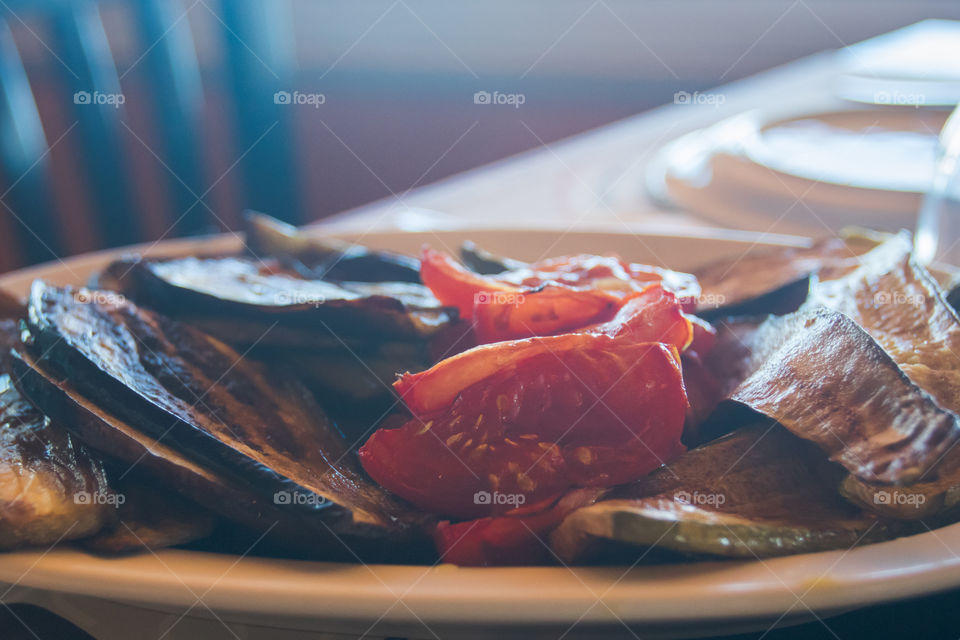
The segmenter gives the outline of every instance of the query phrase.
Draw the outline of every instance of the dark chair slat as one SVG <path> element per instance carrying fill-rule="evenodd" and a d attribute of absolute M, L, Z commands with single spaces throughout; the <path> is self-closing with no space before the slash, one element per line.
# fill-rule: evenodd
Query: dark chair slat
<path fill-rule="evenodd" d="M 244 207 L 260 210 L 295 223 L 302 221 L 301 197 L 298 187 L 297 143 L 293 131 L 294 109 L 288 104 L 278 103 L 275 99 L 277 92 L 292 92 L 296 67 L 290 0 L 221 0 L 221 15 L 224 24 L 223 35 L 226 50 L 238 132 L 237 154 L 246 154 L 242 162 L 243 183 L 246 190 Z"/>
<path fill-rule="evenodd" d="M 206 189 L 200 158 L 200 123 L 204 101 L 200 71 L 189 22 L 184 13 L 186 8 L 181 0 L 142 0 L 133 4 L 133 13 L 142 45 L 147 52 L 135 61 L 135 67 L 125 73 L 144 74 L 149 80 L 150 97 L 165 164 L 168 168 L 170 200 L 174 209 L 169 213 L 175 235 L 187 235 L 207 231 L 210 225 L 209 211 L 203 202 L 196 202 Z"/>
<path fill-rule="evenodd" d="M 55 229 L 49 195 L 50 189 L 48 146 L 36 104 L 24 69 L 7 22 L 0 20 L 0 158 L 2 158 L 3 190 L 0 194 L 0 218 L 7 219 L 2 228 L 13 236 L 0 241 L 0 249 L 6 254 L 1 262 L 11 266 L 22 257 L 32 262 L 52 260 L 62 253 L 60 238 L 49 230 Z M 21 250 L 9 246 L 16 240 Z"/>
<path fill-rule="evenodd" d="M 138 213 L 130 192 L 131 182 L 123 152 L 122 131 L 123 104 L 115 104 L 123 99 L 114 63 L 97 4 L 91 0 L 75 0 L 57 9 L 53 24 L 55 54 L 65 63 L 58 65 L 66 99 L 73 101 L 77 133 L 82 142 L 83 154 L 81 159 L 100 219 L 100 233 L 108 245 L 124 244 L 141 239 Z"/>

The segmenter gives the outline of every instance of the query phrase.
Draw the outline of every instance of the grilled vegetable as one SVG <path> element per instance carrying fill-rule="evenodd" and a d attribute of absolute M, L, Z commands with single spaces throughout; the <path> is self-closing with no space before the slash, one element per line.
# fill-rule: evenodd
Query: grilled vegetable
<path fill-rule="evenodd" d="M 361 462 L 375 480 L 425 510 L 462 518 L 474 518 L 505 512 L 521 500 L 525 506 L 552 500 L 572 487 L 605 487 L 632 480 L 684 451 L 679 440 L 687 406 L 676 345 L 656 341 L 669 337 L 686 346 L 692 331 L 673 296 L 662 290 L 650 300 L 633 299 L 613 321 L 576 333 L 482 345 L 441 362 L 423 373 L 403 375 L 395 385 L 414 417 L 399 428 L 378 430 L 360 450 Z M 515 497 L 514 502 L 494 500 L 498 495 Z M 492 499 L 478 502 L 476 495 L 488 495 Z"/>
<path fill-rule="evenodd" d="M 290 225 L 266 215 L 254 212 L 248 212 L 244 215 L 247 251 L 256 258 L 275 257 L 307 278 L 337 281 L 386 282 L 398 282 L 419 283 L 419 264 L 414 258 L 385 251 L 375 251 L 363 246 L 331 238 L 322 238 L 315 234 L 307 234 Z"/>
<path fill-rule="evenodd" d="M 960 425 L 955 415 L 939 407 L 932 397 L 909 380 L 882 348 L 847 316 L 821 308 L 813 308 L 765 321 L 753 334 L 745 337 L 747 355 L 735 377 L 743 380 L 732 392 L 731 399 L 780 422 L 795 435 L 815 443 L 832 459 L 844 466 L 850 474 L 865 482 L 885 484 L 910 484 L 923 478 L 960 439 Z"/>
<path fill-rule="evenodd" d="M 84 397 L 69 381 L 47 369 L 26 353 L 17 353 L 14 362 L 18 384 L 33 403 L 45 407 L 46 411 L 70 427 L 71 432 L 103 456 L 118 463 L 121 475 L 134 466 L 163 486 L 261 534 L 268 531 L 289 545 L 305 549 L 304 532 L 310 525 L 281 510 L 269 499 L 243 481 L 195 462 L 166 444 L 144 433 Z M 312 547 L 323 532 L 313 531 L 308 542 Z"/>
<path fill-rule="evenodd" d="M 124 497 L 117 509 L 117 522 L 94 535 L 81 541 L 80 545 L 91 551 L 104 554 L 122 554 L 156 550 L 167 547 L 182 545 L 206 538 L 213 532 L 215 520 L 211 512 L 157 484 L 145 474 L 134 472 L 125 476 L 122 471 L 111 475 L 117 495 Z"/>
<path fill-rule="evenodd" d="M 960 414 L 960 352 L 960 320 L 929 273 L 913 261 L 910 237 L 905 233 L 892 238 L 863 257 L 858 268 L 841 279 L 817 283 L 812 289 L 808 306 L 820 305 L 843 313 L 852 319 L 876 340 L 914 383 L 932 395 L 941 407 Z"/>
<path fill-rule="evenodd" d="M 213 316 L 237 321 L 258 323 L 261 337 L 277 325 L 316 333 L 328 338 L 361 338 L 371 341 L 402 340 L 423 340 L 435 334 L 456 318 L 455 313 L 441 306 L 425 287 L 417 284 L 394 282 L 372 283 L 354 282 L 337 284 L 304 278 L 278 266 L 238 257 L 210 258 L 189 257 L 160 260 L 142 260 L 133 267 L 138 302 L 174 316 L 189 315 Z"/>
<path fill-rule="evenodd" d="M 701 303 L 696 313 L 707 320 L 725 316 L 743 316 L 773 314 L 780 315 L 794 311 L 805 301 L 811 276 L 819 274 L 822 279 L 836 277 L 859 265 L 859 256 L 876 246 L 882 239 L 875 235 L 847 235 L 845 239 L 833 238 L 820 241 L 807 249 L 789 248 L 760 250 L 717 261 L 696 269 L 694 273 L 702 289 Z"/>
<path fill-rule="evenodd" d="M 582 255 L 545 260 L 492 276 L 470 271 L 445 253 L 424 247 L 421 258 L 421 278 L 441 302 L 457 308 L 462 318 L 472 318 L 478 341 L 486 342 L 560 334 L 608 320 L 631 298 L 650 287 L 658 286 L 676 296 L 685 309 L 691 309 L 700 290 L 695 279 L 690 275 L 649 266 L 633 264 L 612 256 Z"/>
<path fill-rule="evenodd" d="M 817 447 L 792 435 L 776 424 L 756 423 L 688 453 L 633 484 L 613 491 L 605 500 L 571 513 L 551 535 L 551 546 L 565 563 L 583 562 L 613 542 L 641 548 L 653 547 L 694 555 L 752 558 L 836 549 L 886 539 L 912 531 L 908 525 L 883 521 L 860 511 L 840 498 L 836 489 L 844 470 L 826 461 Z M 620 550 L 620 558 L 628 561 L 642 552 Z"/>
<path fill-rule="evenodd" d="M 309 389 L 313 392 L 326 410 L 334 417 L 350 443 L 369 435 L 372 424 L 399 405 L 399 400 L 392 387 L 398 372 L 427 369 L 432 362 L 426 357 L 402 353 L 396 355 L 371 350 L 311 352 L 300 349 L 255 349 L 252 354 L 275 368 L 282 368 L 296 376 Z"/>
<path fill-rule="evenodd" d="M 462 566 L 481 566 L 532 565 L 548 563 L 553 559 L 546 541 L 550 532 L 573 510 L 595 503 L 607 490 L 602 488 L 582 488 L 573 490 L 561 497 L 552 505 L 544 505 L 543 510 L 532 512 L 528 509 L 520 508 L 511 514 L 456 523 L 440 522 L 434 532 L 434 539 L 441 561 Z"/>
<path fill-rule="evenodd" d="M 10 373 L 8 352 L 17 341 L 18 329 L 15 321 L 0 320 L 0 446 L 0 548 L 5 549 L 26 546 L 50 545 L 61 540 L 77 539 L 93 534 L 115 519 L 115 501 L 102 465 L 86 448 L 58 424 L 49 420 L 29 403 L 14 386 Z"/>
<path fill-rule="evenodd" d="M 301 519 L 316 520 L 339 535 L 380 538 L 391 536 L 400 540 L 411 537 L 420 521 L 362 475 L 338 432 L 305 390 L 277 373 L 242 358 L 236 351 L 199 331 L 123 300 L 87 290 L 60 289 L 37 281 L 31 295 L 28 320 L 32 355 L 43 354 L 33 368 L 49 382 L 53 375 L 71 380 L 68 396 L 75 401 L 79 395 L 88 414 L 103 409 L 103 421 L 113 425 L 110 416 L 120 419 L 118 442 L 99 442 L 98 447 L 116 446 L 117 457 L 128 461 L 158 438 L 180 457 L 156 462 L 165 469 L 165 478 L 178 477 L 186 465 L 186 483 L 216 484 L 210 473 L 227 478 L 247 499 L 231 505 L 209 505 L 221 509 L 248 507 L 258 514 L 262 501 L 276 499 L 275 509 Z M 42 389 L 36 400 L 44 407 L 59 408 Z"/>
<path fill-rule="evenodd" d="M 931 395 L 939 406 L 955 415 L 960 414 L 960 369 L 957 355 L 960 351 L 960 320 L 929 273 L 913 261 L 910 237 L 904 233 L 890 239 L 864 256 L 856 270 L 839 279 L 817 283 L 812 289 L 808 306 L 821 305 L 842 312 L 856 322 L 877 341 L 912 382 Z M 845 481 L 843 488 L 845 495 L 871 509 L 889 516 L 916 519 L 950 508 L 960 500 L 960 448 L 948 451 L 937 468 L 922 475 L 919 483 L 892 491 L 887 487 L 869 485 L 853 477 Z"/>
<path fill-rule="evenodd" d="M 460 257 L 464 265 L 475 272 L 482 275 L 495 275 L 510 270 L 525 268 L 527 264 L 517 260 L 493 254 L 479 247 L 471 241 L 463 242 L 460 248 Z"/>

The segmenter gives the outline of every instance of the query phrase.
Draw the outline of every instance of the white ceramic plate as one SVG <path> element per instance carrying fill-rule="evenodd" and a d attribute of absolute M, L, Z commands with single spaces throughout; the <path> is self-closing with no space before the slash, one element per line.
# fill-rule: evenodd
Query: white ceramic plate
<path fill-rule="evenodd" d="M 598 633 L 625 634 L 627 626 L 643 637 L 715 635 L 827 616 L 861 606 L 960 586 L 960 524 L 923 534 L 851 550 L 793 556 L 763 561 L 729 561 L 642 567 L 526 568 L 458 568 L 451 566 L 374 566 L 277 560 L 172 550 L 118 559 L 102 559 L 67 548 L 0 555 L 0 602 L 25 601 L 40 604 L 76 622 L 100 640 L 127 638 L 279 638 L 388 636 L 423 638 L 514 637 L 576 637 Z M 579 252 L 617 252 L 629 258 L 684 269 L 724 255 L 738 254 L 771 244 L 770 236 L 732 232 L 709 232 L 695 237 L 531 230 L 485 230 L 426 233 L 367 234 L 363 243 L 413 253 L 425 242 L 454 249 L 467 238 L 493 250 L 525 259 Z M 0 276 L 0 287 L 23 294 L 36 276 L 62 283 L 79 282 L 119 252 L 107 252 Z M 150 250 L 158 255 L 216 251 L 238 246 L 231 236 L 206 240 L 169 242 Z"/>
<path fill-rule="evenodd" d="M 920 203 L 933 171 L 938 134 L 948 113 L 939 111 L 898 108 L 849 108 L 837 111 L 772 119 L 759 111 L 743 113 L 680 137 L 659 150 L 647 167 L 647 188 L 657 200 L 696 213 L 722 224 L 747 229 L 820 236 L 853 224 L 892 232 L 904 228 L 913 229 Z"/>

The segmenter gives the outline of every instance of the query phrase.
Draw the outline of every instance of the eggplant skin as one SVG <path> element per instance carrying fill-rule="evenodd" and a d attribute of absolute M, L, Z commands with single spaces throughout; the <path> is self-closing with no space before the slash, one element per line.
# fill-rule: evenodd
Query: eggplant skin
<path fill-rule="evenodd" d="M 377 251 L 352 243 L 305 233 L 290 225 L 264 214 L 249 211 L 244 214 L 244 226 L 247 252 L 255 258 L 276 258 L 305 277 L 312 279 L 336 281 L 420 283 L 419 261 L 411 257 L 384 251 Z"/>
<path fill-rule="evenodd" d="M 442 306 L 424 285 L 401 282 L 332 282 L 305 278 L 254 259 L 242 257 L 144 259 L 133 265 L 131 273 L 134 283 L 127 288 L 135 292 L 137 302 L 177 318 L 186 313 L 261 322 L 260 336 L 275 325 L 300 328 L 346 340 L 359 336 L 369 341 L 399 340 L 418 341 L 434 335 L 457 319 L 456 311 Z"/>
<path fill-rule="evenodd" d="M 28 368 L 45 370 L 49 379 L 69 380 L 72 396 L 81 396 L 89 404 L 119 419 L 129 428 L 124 441 L 139 437 L 150 443 L 158 439 L 192 464 L 192 475 L 205 471 L 226 476 L 262 499 L 273 501 L 276 493 L 285 492 L 299 498 L 274 503 L 275 510 L 331 527 L 338 535 L 408 538 L 414 535 L 423 519 L 366 478 L 336 428 L 304 388 L 286 376 L 242 357 L 233 349 L 191 327 L 104 293 L 53 287 L 39 281 L 33 286 L 28 317 L 31 354 L 44 356 Z M 43 393 L 35 400 L 45 408 Z"/>
<path fill-rule="evenodd" d="M 483 249 L 472 242 L 466 241 L 460 246 L 460 257 L 465 266 L 477 273 L 483 275 L 496 275 L 508 270 L 524 268 L 530 266 L 526 263 L 494 254 Z"/>
<path fill-rule="evenodd" d="M 5 354 L 0 360 L 0 484 L 0 549 L 48 545 L 63 539 L 70 540 L 85 537 L 98 531 L 116 519 L 113 496 L 102 463 L 59 424 L 50 420 L 27 401 L 14 386 L 9 367 L 9 359 Z M 17 333 L 17 322 L 0 320 L 0 347 L 6 353 L 14 344 Z"/>
<path fill-rule="evenodd" d="M 398 528 L 387 533 L 381 527 L 358 525 L 348 513 L 327 511 L 323 519 L 281 509 L 272 496 L 265 496 L 260 488 L 196 462 L 88 400 L 67 380 L 45 368 L 27 353 L 18 353 L 14 361 L 15 372 L 21 388 L 31 401 L 70 426 L 74 434 L 124 473 L 131 469 L 168 491 L 175 492 L 233 523 L 233 527 L 250 532 L 250 543 L 265 536 L 259 547 L 300 557 L 355 561 L 357 556 L 369 561 L 395 561 L 403 557 L 417 562 L 428 558 L 428 541 L 419 529 Z M 117 538 L 110 535 L 115 528 L 104 532 L 105 540 L 91 540 L 89 548 L 102 553 L 125 553 L 131 537 Z M 148 522 L 138 526 L 135 519 L 131 527 L 145 542 L 159 534 L 169 538 L 171 531 L 144 532 L 144 527 L 153 526 Z"/>
<path fill-rule="evenodd" d="M 808 248 L 759 249 L 748 254 L 712 262 L 693 271 L 701 287 L 704 303 L 697 309 L 697 315 L 709 319 L 727 316 L 743 316 L 773 314 L 780 315 L 796 311 L 806 298 L 812 275 L 816 275 L 823 279 L 838 277 L 857 267 L 859 263 L 859 256 L 877 246 L 881 239 L 875 235 L 846 233 L 846 238 L 829 238 L 818 242 Z"/>

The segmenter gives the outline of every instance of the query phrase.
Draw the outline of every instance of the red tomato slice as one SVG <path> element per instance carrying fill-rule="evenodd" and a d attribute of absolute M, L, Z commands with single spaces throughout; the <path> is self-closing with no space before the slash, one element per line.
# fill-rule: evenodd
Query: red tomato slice
<path fill-rule="evenodd" d="M 702 357 L 708 355 L 715 343 L 717 334 L 716 329 L 708 322 L 696 316 L 687 316 L 692 324 L 692 340 L 688 351 L 698 354 Z"/>
<path fill-rule="evenodd" d="M 416 374 L 404 373 L 393 386 L 413 413 L 420 415 L 426 415 L 449 406 L 463 389 L 535 355 L 590 344 L 594 336 L 603 335 L 630 343 L 663 342 L 683 351 L 691 341 L 693 328 L 689 318 L 684 315 L 675 296 L 654 284 L 627 302 L 612 320 L 602 324 L 590 326 L 574 334 L 513 340 L 479 346 L 442 361 L 428 370 Z"/>
<path fill-rule="evenodd" d="M 458 388 L 449 401 L 428 403 L 432 411 L 407 403 L 415 417 L 398 430 L 378 431 L 360 450 L 360 462 L 376 482 L 428 511 L 466 518 L 500 513 L 511 508 L 544 500 L 573 486 L 606 486 L 638 478 L 682 452 L 680 439 L 687 402 L 676 348 L 658 343 L 633 343 L 606 336 L 582 333 L 523 341 L 524 345 L 505 343 L 474 349 L 494 363 L 503 362 L 498 351 L 505 351 L 507 364 L 486 368 L 490 373 Z M 441 367 L 460 358 L 464 353 L 439 364 L 432 380 L 440 381 L 449 392 Z M 487 502 L 475 500 L 478 491 L 493 497 Z"/>
<path fill-rule="evenodd" d="M 500 517 L 490 517 L 453 524 L 447 521 L 440 522 L 434 530 L 434 539 L 441 561 L 462 566 L 475 566 L 532 565 L 546 563 L 551 559 L 546 537 L 565 517 L 578 508 L 592 504 L 604 494 L 602 489 L 577 489 L 565 495 L 553 505 L 545 505 L 544 509 L 536 513 L 526 514 L 512 512 Z"/>
<path fill-rule="evenodd" d="M 645 342 L 660 342 L 675 346 L 680 351 L 687 349 L 694 338 L 698 323 L 704 324 L 712 330 L 710 325 L 699 319 L 685 314 L 676 296 L 659 285 L 652 285 L 646 289 L 632 296 L 610 321 L 581 329 L 586 333 L 607 335 L 622 340 L 636 343 Z"/>
<path fill-rule="evenodd" d="M 468 270 L 445 253 L 424 247 L 421 262 L 421 278 L 443 304 L 457 307 L 462 317 L 475 320 L 478 341 L 487 342 L 560 333 L 607 320 L 630 298 L 652 285 L 658 285 L 678 293 L 682 307 L 695 304 L 700 288 L 693 276 L 647 266 L 631 264 L 614 257 L 583 255 L 547 260 L 492 276 L 484 276 Z"/>
<path fill-rule="evenodd" d="M 451 426 L 434 420 L 422 423 L 415 419 L 398 429 L 382 429 L 376 432 L 360 450 L 360 462 L 369 475 L 381 485 L 426 511 L 462 518 L 472 518 L 506 512 L 525 505 L 554 499 L 568 487 L 565 475 L 565 463 L 557 446 L 537 440 L 511 439 L 512 444 L 501 438 L 483 440 L 481 435 L 442 435 L 432 429 L 449 433 Z"/>
<path fill-rule="evenodd" d="M 421 280 L 433 293 L 436 298 L 444 305 L 456 307 L 462 318 L 471 319 L 476 296 L 485 293 L 501 292 L 507 294 L 519 293 L 520 289 L 514 285 L 499 282 L 489 277 L 480 275 L 467 269 L 446 253 L 424 247 L 421 256 Z"/>
<path fill-rule="evenodd" d="M 547 336 L 570 331 L 611 318 L 624 302 L 620 295 L 598 289 L 574 290 L 564 286 L 544 285 L 541 289 L 528 293 L 503 294 L 498 292 L 477 294 L 473 312 L 474 328 L 478 342 L 485 343 L 535 336 Z"/>

